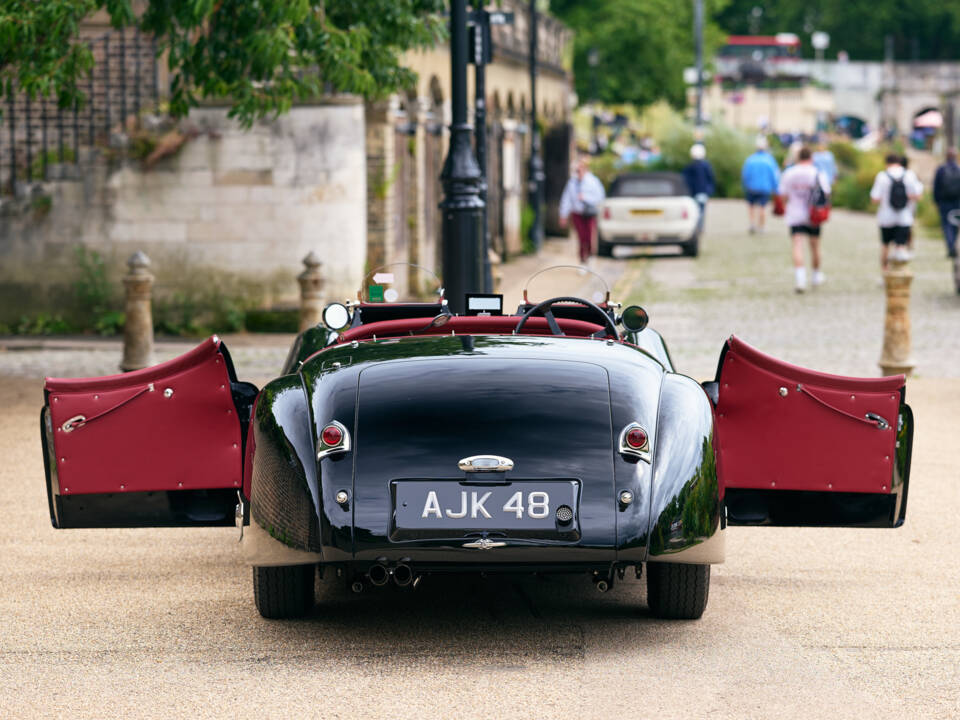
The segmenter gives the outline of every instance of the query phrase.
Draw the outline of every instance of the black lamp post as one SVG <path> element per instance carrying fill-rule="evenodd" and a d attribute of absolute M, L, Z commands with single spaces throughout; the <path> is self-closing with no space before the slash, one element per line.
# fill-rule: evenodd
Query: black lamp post
<path fill-rule="evenodd" d="M 530 115 L 531 153 L 528 169 L 528 193 L 529 203 L 535 215 L 530 231 L 530 239 L 535 250 L 539 250 L 542 244 L 544 235 L 542 211 L 545 173 L 541 153 L 537 114 L 536 80 L 538 72 L 537 66 L 538 14 L 536 5 L 538 0 L 530 0 L 530 11 L 529 69 L 531 89 L 531 111 Z"/>
<path fill-rule="evenodd" d="M 465 292 L 482 292 L 484 287 L 483 245 L 482 230 L 484 202 L 480 195 L 481 173 L 471 146 L 471 127 L 467 121 L 467 23 L 466 0 L 451 0 L 450 7 L 451 30 L 450 35 L 452 120 L 449 150 L 441 174 L 444 196 L 440 206 L 442 212 L 443 278 L 450 309 L 455 313 L 463 313 L 465 309 Z"/>

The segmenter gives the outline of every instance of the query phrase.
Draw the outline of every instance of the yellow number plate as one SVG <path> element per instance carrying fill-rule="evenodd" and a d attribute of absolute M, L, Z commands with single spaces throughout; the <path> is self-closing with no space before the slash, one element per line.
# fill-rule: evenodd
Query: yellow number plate
<path fill-rule="evenodd" d="M 631 209 L 630 213 L 634 215 L 662 215 L 664 210 L 660 209 Z"/>

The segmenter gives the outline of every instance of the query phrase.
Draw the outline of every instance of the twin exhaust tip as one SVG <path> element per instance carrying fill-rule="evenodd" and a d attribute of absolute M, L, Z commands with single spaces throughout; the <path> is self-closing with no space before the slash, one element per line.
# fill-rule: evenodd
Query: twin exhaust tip
<path fill-rule="evenodd" d="M 367 578 L 372 585 L 379 587 L 387 584 L 391 578 L 397 586 L 402 587 L 408 586 L 412 584 L 416 585 L 417 578 L 414 574 L 413 570 L 405 563 L 399 563 L 392 568 L 381 562 L 378 562 L 370 567 L 367 573 Z"/>

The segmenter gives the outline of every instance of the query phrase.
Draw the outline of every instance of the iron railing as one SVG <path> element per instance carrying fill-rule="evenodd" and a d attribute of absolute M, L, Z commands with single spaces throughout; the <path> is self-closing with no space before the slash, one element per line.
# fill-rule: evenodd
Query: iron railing
<path fill-rule="evenodd" d="M 4 99 L 2 107 L 4 127 L 0 127 L 0 191 L 14 193 L 18 183 L 52 179 L 50 165 L 79 165 L 90 148 L 107 145 L 114 127 L 121 127 L 130 114 L 137 116 L 147 106 L 157 107 L 160 96 L 158 74 L 157 43 L 153 37 L 144 35 L 136 27 L 122 30 L 112 30 L 88 41 L 94 58 L 94 66 L 89 74 L 80 84 L 88 97 L 84 107 L 61 108 L 53 97 L 30 98 L 23 93 Z"/>

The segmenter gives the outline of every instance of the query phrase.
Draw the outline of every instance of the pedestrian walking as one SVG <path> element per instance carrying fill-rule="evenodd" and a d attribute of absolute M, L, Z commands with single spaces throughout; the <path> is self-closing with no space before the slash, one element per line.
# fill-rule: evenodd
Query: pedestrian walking
<path fill-rule="evenodd" d="M 559 220 L 561 227 L 567 228 L 568 218 L 572 219 L 578 237 L 580 263 L 585 264 L 594 251 L 597 226 L 597 216 L 605 197 L 605 191 L 602 183 L 589 169 L 586 157 L 580 156 L 577 161 L 574 173 L 568 180 L 561 197 L 559 209 Z"/>
<path fill-rule="evenodd" d="M 708 200 L 716 191 L 715 178 L 712 166 L 706 159 L 706 153 L 704 145 L 696 142 L 690 149 L 691 162 L 683 169 L 683 176 L 687 185 L 689 193 L 699 205 L 700 215 L 697 228 L 699 233 L 703 228 L 705 216 L 705 208 Z"/>
<path fill-rule="evenodd" d="M 820 140 L 817 144 L 817 149 L 812 156 L 813 164 L 826 178 L 831 187 L 835 184 L 838 171 L 835 156 L 824 141 Z"/>
<path fill-rule="evenodd" d="M 946 154 L 945 162 L 937 168 L 934 180 L 933 195 L 940 214 L 942 231 L 944 236 L 948 258 L 957 258 L 957 227 L 950 222 L 948 216 L 951 211 L 960 209 L 960 166 L 957 161 L 957 149 L 949 148 Z"/>
<path fill-rule="evenodd" d="M 809 242 L 812 271 L 811 286 L 820 286 L 825 280 L 825 276 L 821 269 L 821 254 L 820 243 L 821 225 L 811 222 L 811 210 L 815 188 L 819 187 L 825 195 L 830 195 L 830 186 L 824 174 L 818 171 L 813 164 L 811 150 L 805 146 L 798 150 L 796 162 L 784 171 L 781 177 L 778 192 L 786 198 L 785 219 L 788 226 L 792 242 L 792 253 L 796 292 L 801 293 L 807 289 L 806 266 L 804 256 L 804 237 Z"/>
<path fill-rule="evenodd" d="M 750 234 L 765 231 L 765 209 L 771 197 L 777 190 L 780 177 L 780 172 L 776 161 L 768 149 L 767 139 L 763 136 L 759 136 L 756 141 L 756 150 L 746 159 L 742 168 L 741 177 L 744 192 L 748 207 L 749 229 Z"/>
<path fill-rule="evenodd" d="M 896 250 L 895 254 L 905 259 L 910 256 L 907 248 L 914 219 L 912 201 L 919 199 L 923 190 L 922 184 L 912 171 L 908 171 L 902 166 L 900 155 L 891 153 L 886 156 L 886 169 L 876 175 L 870 194 L 871 201 L 878 204 L 877 217 L 881 238 L 881 264 L 883 271 L 887 270 L 892 244 Z"/>

